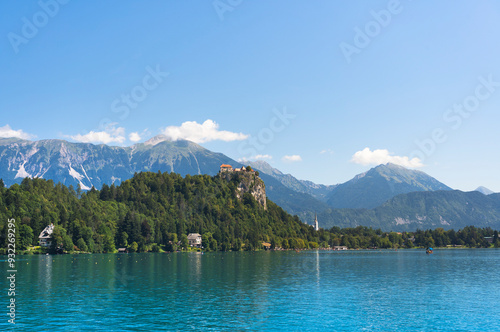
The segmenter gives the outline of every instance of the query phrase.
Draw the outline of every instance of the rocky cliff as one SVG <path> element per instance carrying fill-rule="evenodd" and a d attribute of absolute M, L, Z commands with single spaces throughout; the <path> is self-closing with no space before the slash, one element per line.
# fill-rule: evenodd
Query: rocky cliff
<path fill-rule="evenodd" d="M 236 195 L 241 201 L 244 193 L 250 193 L 260 206 L 261 205 L 267 211 L 266 193 L 264 181 L 258 176 L 256 172 L 252 171 L 242 171 L 240 172 L 223 172 L 219 173 L 220 177 L 228 181 L 234 181 L 236 186 Z"/>

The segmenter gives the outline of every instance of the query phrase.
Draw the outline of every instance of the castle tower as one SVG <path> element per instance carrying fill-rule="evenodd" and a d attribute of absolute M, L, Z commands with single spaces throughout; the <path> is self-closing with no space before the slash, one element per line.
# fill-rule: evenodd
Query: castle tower
<path fill-rule="evenodd" d="M 319 226 L 316 212 L 315 215 L 314 229 L 317 231 L 319 230 Z"/>

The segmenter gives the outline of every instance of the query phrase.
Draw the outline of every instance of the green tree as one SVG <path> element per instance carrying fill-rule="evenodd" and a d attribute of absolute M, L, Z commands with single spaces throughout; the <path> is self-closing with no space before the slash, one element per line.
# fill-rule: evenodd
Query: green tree
<path fill-rule="evenodd" d="M 409 239 L 407 239 L 404 244 L 405 244 L 405 247 L 409 248 L 413 248 L 414 246 L 413 242 Z"/>
<path fill-rule="evenodd" d="M 128 247 L 128 236 L 127 232 L 123 231 L 121 234 L 121 236 L 119 242 L 120 247 Z"/>
<path fill-rule="evenodd" d="M 105 234 L 104 236 L 103 251 L 107 253 L 111 253 L 115 251 L 115 246 L 113 238 L 110 234 Z"/>
<path fill-rule="evenodd" d="M 28 225 L 22 224 L 19 227 L 19 246 L 21 250 L 25 250 L 30 246 L 32 245 L 34 235 L 33 234 L 33 230 Z"/>
<path fill-rule="evenodd" d="M 71 238 L 68 234 L 65 234 L 62 239 L 63 247 L 64 250 L 69 252 L 74 251 L 74 245 Z"/>
<path fill-rule="evenodd" d="M 77 242 L 77 246 L 81 252 L 82 251 L 87 252 L 88 250 L 88 248 L 86 244 L 84 239 L 80 237 Z"/>
<path fill-rule="evenodd" d="M 319 246 L 317 242 L 311 242 L 313 241 L 309 242 L 309 246 L 311 249 L 315 249 L 319 248 Z"/>
<path fill-rule="evenodd" d="M 137 252 L 138 250 L 138 246 L 137 242 L 133 241 L 129 248 L 130 253 L 131 252 Z"/>
<path fill-rule="evenodd" d="M 188 239 L 186 234 L 182 234 L 181 237 L 181 246 L 183 249 L 187 249 L 189 244 Z"/>
<path fill-rule="evenodd" d="M 141 252 L 146 252 L 148 251 L 148 247 L 144 241 L 140 241 L 138 245 L 138 250 L 136 251 Z"/>
<path fill-rule="evenodd" d="M 215 251 L 219 250 L 218 249 L 218 243 L 216 239 L 212 238 L 210 241 L 210 250 Z"/>
<path fill-rule="evenodd" d="M 66 230 L 60 226 L 56 225 L 55 224 L 53 231 L 51 235 L 51 251 L 55 251 L 60 248 L 64 248 L 64 239 L 66 236 Z M 71 250 L 66 248 L 63 250 Z M 68 245 L 68 243 L 65 244 Z"/>
<path fill-rule="evenodd" d="M 233 243 L 233 245 L 232 250 L 235 251 L 240 251 L 241 249 L 242 243 L 240 239 L 238 238 L 236 238 Z"/>

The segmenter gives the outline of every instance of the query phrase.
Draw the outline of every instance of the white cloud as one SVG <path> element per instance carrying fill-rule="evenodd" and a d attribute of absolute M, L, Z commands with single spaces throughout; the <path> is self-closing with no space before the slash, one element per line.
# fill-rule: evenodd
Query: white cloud
<path fill-rule="evenodd" d="M 259 160 L 271 160 L 273 157 L 271 155 L 265 154 L 263 155 L 258 155 L 252 156 L 248 158 L 245 157 L 241 158 L 238 159 L 238 162 L 256 161 Z"/>
<path fill-rule="evenodd" d="M 133 132 L 129 134 L 129 140 L 133 142 L 137 142 L 141 140 L 141 137 L 139 133 L 137 132 Z"/>
<path fill-rule="evenodd" d="M 125 129 L 122 127 L 115 128 L 114 125 L 116 125 L 115 123 L 111 123 L 104 131 L 95 132 L 97 131 L 91 131 L 84 135 L 79 134 L 72 136 L 68 136 L 73 140 L 84 143 L 101 143 L 105 144 L 114 143 L 122 143 L 126 140 L 125 133 Z"/>
<path fill-rule="evenodd" d="M 267 154 L 263 155 L 256 155 L 254 158 L 257 160 L 271 160 L 272 158 L 272 156 Z"/>
<path fill-rule="evenodd" d="M 284 155 L 286 156 L 282 157 L 282 160 L 286 162 L 297 162 L 302 161 L 302 159 L 300 155 Z"/>
<path fill-rule="evenodd" d="M 320 154 L 334 154 L 334 151 L 330 149 L 324 149 L 320 151 Z"/>
<path fill-rule="evenodd" d="M 24 132 L 21 130 L 13 130 L 8 124 L 0 128 L 0 138 L 9 138 L 14 137 L 12 138 L 29 139 L 34 138 L 34 135 L 29 134 Z"/>
<path fill-rule="evenodd" d="M 384 149 L 377 149 L 372 151 L 367 147 L 362 150 L 355 153 L 352 157 L 351 162 L 358 164 L 365 165 L 377 165 L 382 164 L 391 163 L 406 167 L 415 168 L 422 167 L 424 166 L 422 162 L 419 158 L 415 158 L 409 159 L 409 157 L 403 156 L 396 156 L 392 155 L 388 150 Z"/>
<path fill-rule="evenodd" d="M 161 132 L 170 139 L 175 140 L 183 139 L 198 143 L 202 143 L 216 140 L 220 140 L 228 142 L 230 141 L 243 140 L 249 137 L 249 136 L 242 133 L 236 133 L 228 131 L 222 131 L 218 129 L 219 125 L 212 120 L 208 119 L 201 124 L 200 124 L 195 121 L 186 121 L 180 126 L 168 126 Z"/>

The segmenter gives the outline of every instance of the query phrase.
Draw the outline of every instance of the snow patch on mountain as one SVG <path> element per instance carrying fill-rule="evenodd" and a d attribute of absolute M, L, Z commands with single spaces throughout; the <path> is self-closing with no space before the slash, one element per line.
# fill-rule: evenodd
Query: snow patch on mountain
<path fill-rule="evenodd" d="M 39 166 L 40 166 L 40 170 L 39 171 L 35 176 L 35 178 L 43 178 L 43 177 L 52 166 L 50 165 L 49 164 L 48 168 L 44 169 L 44 166 L 42 162 Z"/>
<path fill-rule="evenodd" d="M 88 177 L 82 165 L 81 167 L 85 174 L 85 176 L 80 173 L 74 169 L 72 167 L 70 163 L 69 168 L 69 175 L 73 177 L 74 179 L 78 181 L 79 184 L 81 189 L 86 190 L 90 190 L 91 188 L 83 183 L 82 180 L 86 178 L 88 179 Z M 91 184 L 92 186 L 92 183 L 89 178 L 90 185 Z"/>
<path fill-rule="evenodd" d="M 28 177 L 32 178 L 32 176 L 25 170 L 24 166 L 26 162 L 26 160 L 21 166 L 20 164 L 19 170 L 18 170 L 16 175 L 15 178 L 24 178 Z"/>
<path fill-rule="evenodd" d="M 194 153 L 189 149 L 188 150 L 189 152 L 193 157 L 196 162 L 198 170 L 198 174 L 201 174 L 201 172 L 199 164 L 197 159 Z"/>
<path fill-rule="evenodd" d="M 73 169 L 71 165 L 69 165 L 69 175 L 76 179 L 76 180 L 80 182 L 80 180 L 84 178 L 84 176 L 79 173 L 75 170 Z"/>
<path fill-rule="evenodd" d="M 92 187 L 93 185 L 91 179 L 90 179 L 85 170 L 82 165 L 81 167 L 84 173 L 86 178 L 89 182 Z M 87 189 L 84 190 L 88 190 L 90 189 L 88 186 Z M 83 187 L 82 188 L 83 190 Z"/>
<path fill-rule="evenodd" d="M 80 188 L 83 190 L 90 190 L 91 188 L 87 186 L 80 181 L 79 182 Z"/>

